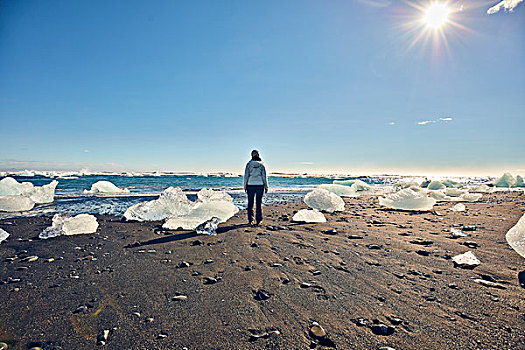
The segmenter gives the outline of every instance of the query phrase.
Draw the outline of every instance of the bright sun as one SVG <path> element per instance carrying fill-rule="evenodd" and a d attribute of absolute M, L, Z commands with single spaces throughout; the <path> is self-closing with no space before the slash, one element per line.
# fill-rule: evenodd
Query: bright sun
<path fill-rule="evenodd" d="M 445 3 L 434 2 L 431 6 L 426 9 L 425 14 L 422 20 L 427 26 L 436 29 L 444 25 L 448 20 L 450 10 Z"/>

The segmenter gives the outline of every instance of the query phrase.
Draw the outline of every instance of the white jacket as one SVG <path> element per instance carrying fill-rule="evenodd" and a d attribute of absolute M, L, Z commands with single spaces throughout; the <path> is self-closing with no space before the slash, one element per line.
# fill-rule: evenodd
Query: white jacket
<path fill-rule="evenodd" d="M 244 179 L 244 189 L 246 189 L 247 185 L 263 185 L 266 190 L 268 189 L 268 184 L 267 180 L 266 169 L 261 161 L 252 160 L 247 163 L 245 170 Z"/>

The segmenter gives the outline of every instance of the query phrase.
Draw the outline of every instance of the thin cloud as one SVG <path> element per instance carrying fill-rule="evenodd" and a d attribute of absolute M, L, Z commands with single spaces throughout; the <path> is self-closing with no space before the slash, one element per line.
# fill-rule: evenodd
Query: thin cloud
<path fill-rule="evenodd" d="M 392 121 L 387 124 L 389 125 L 394 125 L 397 123 L 394 121 Z"/>
<path fill-rule="evenodd" d="M 90 153 L 91 151 L 86 149 L 85 151 L 84 149 L 84 153 Z"/>
<path fill-rule="evenodd" d="M 0 169 L 5 170 L 23 170 L 27 169 L 36 170 L 57 170 L 78 171 L 78 169 L 85 168 L 95 169 L 98 171 L 118 171 L 125 170 L 124 166 L 120 164 L 111 162 L 98 163 L 80 162 L 46 162 L 30 160 L 8 159 L 0 159 Z"/>
<path fill-rule="evenodd" d="M 443 117 L 445 118 L 440 118 L 436 120 L 426 120 L 417 122 L 417 125 L 425 125 L 433 123 L 442 122 L 450 122 L 454 119 L 451 117 Z"/>
<path fill-rule="evenodd" d="M 504 11 L 511 12 L 524 0 L 504 0 L 493 6 L 487 10 L 487 14 L 491 15 L 496 13 L 503 9 Z"/>
<path fill-rule="evenodd" d="M 304 165 L 312 165 L 315 163 L 313 162 L 299 162 L 299 164 Z"/>
<path fill-rule="evenodd" d="M 358 2 L 372 7 L 376 7 L 381 8 L 390 6 L 392 2 L 391 0 L 358 0 Z"/>

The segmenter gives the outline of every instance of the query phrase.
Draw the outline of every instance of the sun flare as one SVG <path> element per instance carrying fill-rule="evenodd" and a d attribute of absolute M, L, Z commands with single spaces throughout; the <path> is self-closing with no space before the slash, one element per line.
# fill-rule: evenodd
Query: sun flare
<path fill-rule="evenodd" d="M 422 20 L 425 25 L 431 28 L 437 29 L 441 27 L 448 22 L 448 18 L 450 11 L 449 7 L 444 3 L 435 2 L 426 9 L 424 16 Z"/>

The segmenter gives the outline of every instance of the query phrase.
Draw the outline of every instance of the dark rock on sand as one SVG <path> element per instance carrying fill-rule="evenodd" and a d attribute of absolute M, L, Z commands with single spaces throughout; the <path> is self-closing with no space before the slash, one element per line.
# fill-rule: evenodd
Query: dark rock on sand
<path fill-rule="evenodd" d="M 177 265 L 177 268 L 184 268 L 189 267 L 193 264 L 192 263 L 184 261 L 183 261 Z"/>
<path fill-rule="evenodd" d="M 355 319 L 351 319 L 351 321 L 357 325 L 357 326 L 362 327 L 366 326 L 368 324 L 368 320 L 365 318 L 359 318 Z"/>
<path fill-rule="evenodd" d="M 386 318 L 390 321 L 388 322 L 392 323 L 394 325 L 398 325 L 402 323 L 403 321 L 399 318 L 392 316 Z"/>
<path fill-rule="evenodd" d="M 391 326 L 387 326 L 381 323 L 377 323 L 379 324 L 374 324 L 370 326 L 370 328 L 374 334 L 383 336 L 387 336 L 391 335 L 395 332 L 395 328 Z"/>
<path fill-rule="evenodd" d="M 204 277 L 203 279 L 203 283 L 206 284 L 213 284 L 217 283 L 217 279 L 216 278 L 208 277 Z"/>
<path fill-rule="evenodd" d="M 525 271 L 521 271 L 518 275 L 518 277 L 519 285 L 524 288 L 525 288 Z"/>
<path fill-rule="evenodd" d="M 269 293 L 263 289 L 258 289 L 260 290 L 255 291 L 255 295 L 254 296 L 255 300 L 256 300 L 260 301 L 269 299 L 271 297 L 270 293 Z"/>
<path fill-rule="evenodd" d="M 479 247 L 479 244 L 473 241 L 467 241 L 463 242 L 463 244 L 464 245 L 470 248 L 474 248 L 474 249 Z"/>
<path fill-rule="evenodd" d="M 412 244 L 428 246 L 432 245 L 434 242 L 430 240 L 413 240 L 409 242 Z"/>

